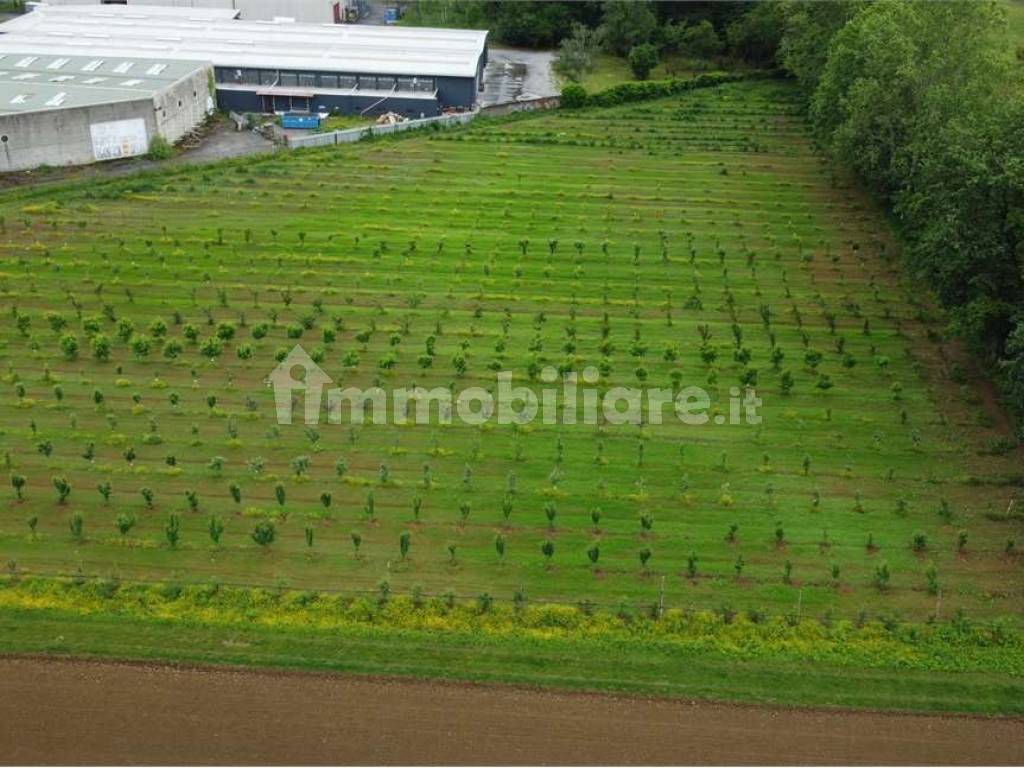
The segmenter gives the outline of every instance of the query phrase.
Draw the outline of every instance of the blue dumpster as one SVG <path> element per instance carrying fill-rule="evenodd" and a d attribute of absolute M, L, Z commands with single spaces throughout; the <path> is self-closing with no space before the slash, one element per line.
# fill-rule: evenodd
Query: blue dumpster
<path fill-rule="evenodd" d="M 306 129 L 315 129 L 319 127 L 319 116 L 314 114 L 294 113 L 284 113 L 281 118 L 281 125 L 283 128 Z"/>

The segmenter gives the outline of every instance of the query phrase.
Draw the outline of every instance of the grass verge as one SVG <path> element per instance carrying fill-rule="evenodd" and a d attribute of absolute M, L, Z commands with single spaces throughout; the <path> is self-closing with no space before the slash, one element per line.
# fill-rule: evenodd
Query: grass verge
<path fill-rule="evenodd" d="M 380 602 L 320 593 L 200 587 L 27 579 L 6 582 L 0 590 L 0 654 L 49 654 L 187 662 L 233 664 L 539 686 L 771 704 L 1004 714 L 1024 713 L 1024 678 L 1019 667 L 1021 637 L 998 627 L 960 624 L 886 626 L 879 623 L 755 622 L 743 616 L 724 618 L 707 612 L 668 612 L 660 619 L 585 611 L 566 606 L 505 606 L 396 597 Z"/>

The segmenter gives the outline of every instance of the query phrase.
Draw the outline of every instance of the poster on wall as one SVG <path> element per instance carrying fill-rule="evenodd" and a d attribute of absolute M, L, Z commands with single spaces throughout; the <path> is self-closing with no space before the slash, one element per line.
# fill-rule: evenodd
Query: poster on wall
<path fill-rule="evenodd" d="M 148 150 L 148 140 L 145 122 L 142 118 L 95 123 L 91 123 L 90 128 L 94 155 L 97 161 L 114 159 L 136 155 L 145 154 Z"/>

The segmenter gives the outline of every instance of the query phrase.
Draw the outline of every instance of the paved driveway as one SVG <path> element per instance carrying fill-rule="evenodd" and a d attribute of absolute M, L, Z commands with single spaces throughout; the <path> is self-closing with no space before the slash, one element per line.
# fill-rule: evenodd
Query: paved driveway
<path fill-rule="evenodd" d="M 488 64 L 484 73 L 485 90 L 480 99 L 481 104 L 486 105 L 556 95 L 560 92 L 552 68 L 555 56 L 555 52 L 507 48 L 495 46 L 490 48 Z"/>

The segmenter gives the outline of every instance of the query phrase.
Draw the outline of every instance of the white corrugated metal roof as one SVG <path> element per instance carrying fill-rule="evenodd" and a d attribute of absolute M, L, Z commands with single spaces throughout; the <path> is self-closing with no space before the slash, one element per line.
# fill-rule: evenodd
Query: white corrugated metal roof
<path fill-rule="evenodd" d="M 183 12 L 196 10 L 153 6 L 43 6 L 0 27 L 0 51 L 19 49 L 51 54 L 162 58 L 211 62 L 221 67 L 311 70 L 392 75 L 474 77 L 487 40 L 487 31 L 356 25 L 319 25 L 284 22 L 242 21 L 216 16 L 190 16 Z"/>

